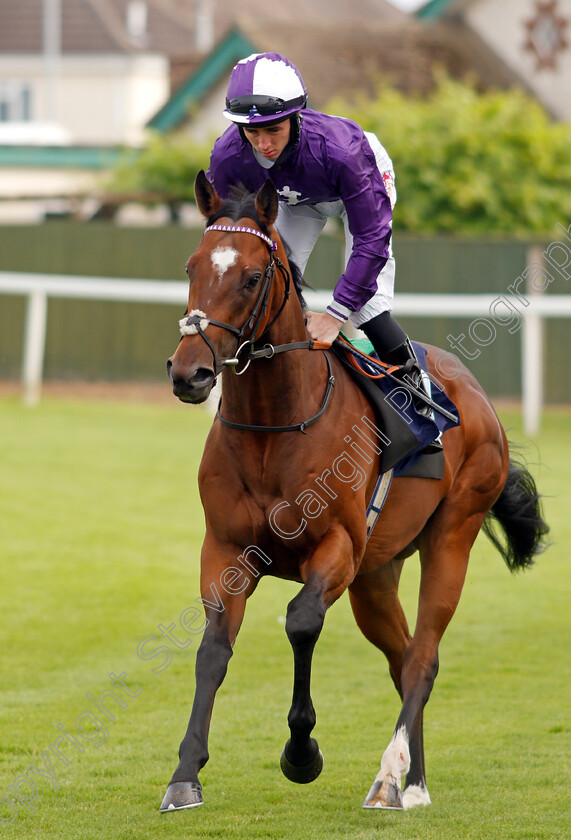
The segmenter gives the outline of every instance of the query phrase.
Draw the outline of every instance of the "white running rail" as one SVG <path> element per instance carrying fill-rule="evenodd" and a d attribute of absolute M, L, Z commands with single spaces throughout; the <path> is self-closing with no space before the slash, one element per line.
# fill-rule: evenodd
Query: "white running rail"
<path fill-rule="evenodd" d="M 53 297 L 73 299 L 138 302 L 185 305 L 188 292 L 188 283 L 184 281 L 156 281 L 133 279 L 33 274 L 17 272 L 0 272 L 0 294 L 27 296 L 28 300 L 24 331 L 22 375 L 25 403 L 35 405 L 40 399 L 44 361 L 48 298 Z M 571 295 L 531 295 L 526 298 L 526 305 L 516 307 L 522 322 L 520 330 L 522 354 L 522 403 L 525 432 L 530 436 L 538 433 L 541 421 L 543 370 L 543 320 L 550 317 L 569 317 L 571 313 Z M 395 299 L 395 310 L 401 316 L 435 317 L 442 316 L 482 318 L 490 315 L 492 305 L 500 298 L 507 300 L 506 296 L 490 294 L 396 294 Z M 304 295 L 310 309 L 322 312 L 332 296 L 330 292 L 305 290 Z"/>

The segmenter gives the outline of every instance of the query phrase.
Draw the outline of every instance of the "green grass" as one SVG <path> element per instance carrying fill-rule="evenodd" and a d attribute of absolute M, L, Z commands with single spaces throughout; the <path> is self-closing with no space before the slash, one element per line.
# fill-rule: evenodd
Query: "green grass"
<path fill-rule="evenodd" d="M 217 697 L 211 734 L 211 760 L 202 773 L 206 806 L 162 817 L 157 809 L 173 769 L 193 694 L 193 663 L 197 640 L 184 650 L 174 650 L 169 666 L 153 674 L 162 659 L 141 660 L 136 646 L 162 624 L 173 624 L 198 595 L 198 559 L 204 524 L 196 486 L 197 467 L 210 420 L 206 412 L 177 405 L 47 400 L 31 411 L 14 399 L 0 400 L 0 647 L 0 819 L 8 819 L 10 788 L 30 765 L 44 769 L 43 755 L 59 736 L 58 723 L 72 733 L 83 711 L 95 707 L 86 697 L 111 687 L 108 673 L 122 674 L 136 696 L 125 698 L 126 708 L 108 703 L 113 716 L 81 753 L 68 745 L 68 766 L 52 755 L 58 790 L 46 776 L 33 775 L 38 789 L 30 812 L 22 804 L 14 821 L 0 823 L 4 837 L 65 838 L 339 838 L 543 840 L 568 837 L 569 771 L 569 546 L 571 521 L 567 508 L 570 414 L 548 413 L 540 439 L 529 450 L 553 534 L 553 545 L 530 572 L 512 577 L 485 537 L 476 543 L 461 604 L 441 646 L 441 669 L 426 715 L 425 739 L 432 806 L 404 813 L 362 811 L 360 807 L 392 732 L 400 708 L 382 656 L 356 630 L 346 596 L 331 609 L 316 651 L 312 693 L 319 720 L 315 732 L 325 757 L 325 769 L 314 785 L 294 786 L 281 775 L 278 758 L 288 734 L 286 719 L 292 688 L 292 655 L 282 626 L 286 605 L 297 585 L 266 579 L 250 603 L 226 680 Z M 402 598 L 413 621 L 418 582 L 417 561 L 410 559 L 403 578 Z M 513 439 L 522 441 L 517 414 L 503 416 Z M 34 792 L 22 781 L 22 797 Z"/>

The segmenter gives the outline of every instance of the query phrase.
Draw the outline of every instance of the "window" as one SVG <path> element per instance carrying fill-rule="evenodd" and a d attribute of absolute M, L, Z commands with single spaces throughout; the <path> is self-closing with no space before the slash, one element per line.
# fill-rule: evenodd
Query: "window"
<path fill-rule="evenodd" d="M 26 83 L 15 81 L 0 81 L 0 122 L 22 122 L 31 120 L 31 93 L 30 86 Z"/>

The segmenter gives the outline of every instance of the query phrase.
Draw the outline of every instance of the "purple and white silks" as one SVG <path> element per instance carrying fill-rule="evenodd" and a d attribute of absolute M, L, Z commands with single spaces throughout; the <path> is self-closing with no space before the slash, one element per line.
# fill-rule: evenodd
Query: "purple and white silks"
<path fill-rule="evenodd" d="M 328 215 L 341 215 L 336 208 L 340 207 L 346 215 L 346 225 L 352 239 L 351 251 L 346 268 L 335 286 L 331 313 L 343 319 L 362 309 L 378 290 L 378 277 L 391 255 L 390 250 L 392 207 L 383 176 L 388 177 L 387 186 L 391 189 L 394 177 L 390 160 L 385 152 L 387 170 L 379 159 L 379 150 L 384 151 L 376 139 L 377 149 L 373 150 L 369 138 L 358 124 L 350 120 L 305 109 L 299 143 L 284 164 L 267 169 L 257 160 L 252 146 L 241 138 L 239 130 L 234 124 L 217 140 L 212 151 L 208 176 L 220 196 L 228 197 L 233 186 L 240 182 L 251 192 L 258 190 L 269 176 L 275 184 L 282 208 L 294 211 L 305 204 L 309 215 L 322 212 L 324 221 Z"/>

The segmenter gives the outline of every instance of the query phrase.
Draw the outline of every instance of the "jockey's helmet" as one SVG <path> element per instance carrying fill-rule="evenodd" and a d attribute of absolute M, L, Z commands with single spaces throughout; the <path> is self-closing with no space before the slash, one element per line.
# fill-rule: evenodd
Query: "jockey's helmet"
<path fill-rule="evenodd" d="M 301 75 L 295 66 L 279 53 L 261 53 L 251 55 L 237 63 L 230 76 L 226 100 L 226 107 L 222 114 L 229 120 L 240 125 L 258 125 L 278 122 L 306 107 L 307 101 L 307 91 Z"/>

